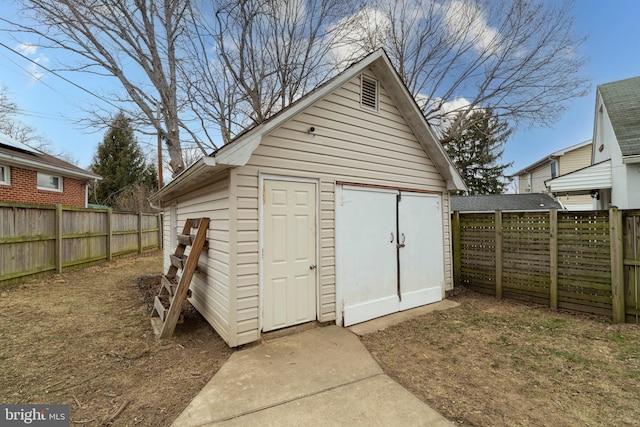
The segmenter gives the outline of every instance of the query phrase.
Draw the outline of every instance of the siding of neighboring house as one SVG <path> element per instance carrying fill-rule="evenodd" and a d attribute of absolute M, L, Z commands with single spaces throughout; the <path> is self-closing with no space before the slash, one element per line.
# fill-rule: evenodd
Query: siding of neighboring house
<path fill-rule="evenodd" d="M 592 150 L 592 145 L 590 144 L 568 152 L 559 158 L 559 175 L 563 175 L 588 166 L 591 164 Z M 558 195 L 557 199 L 562 203 L 569 208 L 573 206 L 585 209 L 591 209 L 593 206 L 593 201 L 590 195 L 576 195 L 566 196 Z"/>
<path fill-rule="evenodd" d="M 0 200 L 14 202 L 38 204 L 53 204 L 60 203 L 66 206 L 82 207 L 86 207 L 86 181 L 79 180 L 67 177 L 63 177 L 62 192 L 42 190 L 37 188 L 37 172 L 33 170 L 12 166 L 10 168 L 10 185 L 0 184 Z"/>
<path fill-rule="evenodd" d="M 545 187 L 544 180 L 551 178 L 550 163 L 546 163 L 526 173 L 518 175 L 519 187 L 519 193 L 523 194 L 530 193 L 541 193 L 545 192 Z M 529 182 L 531 182 L 531 187 L 529 187 Z M 529 179 L 529 174 L 532 177 Z"/>
<path fill-rule="evenodd" d="M 553 161 L 557 162 L 557 172 L 558 176 L 563 175 L 588 166 L 591 164 L 591 158 L 592 146 L 588 144 L 572 150 L 552 155 L 555 158 L 542 161 L 534 168 L 525 173 L 518 175 L 518 185 L 520 194 L 533 193 L 547 193 L 546 181 L 552 178 L 551 171 Z M 591 209 L 592 203 L 592 198 L 588 195 L 573 195 L 569 197 L 558 195 L 557 200 L 568 208 Z M 528 191 L 528 176 L 530 172 L 531 176 L 531 187 Z"/>
<path fill-rule="evenodd" d="M 591 164 L 592 145 L 587 145 L 568 152 L 559 158 L 559 175 L 563 175 L 588 166 Z"/>
<path fill-rule="evenodd" d="M 231 224 L 237 224 L 237 230 L 231 232 L 232 268 L 236 269 L 238 281 L 236 295 L 232 297 L 232 310 L 236 310 L 238 325 L 236 345 L 255 341 L 260 333 L 259 293 L 259 197 L 260 175 L 265 174 L 315 179 L 319 181 L 319 266 L 320 294 L 319 321 L 336 320 L 335 217 L 335 190 L 337 181 L 389 186 L 420 190 L 428 189 L 443 194 L 443 214 L 444 230 L 449 230 L 449 202 L 445 182 L 382 87 L 380 92 L 378 113 L 360 108 L 360 78 L 356 77 L 336 91 L 276 129 L 264 138 L 251 157 L 247 165 L 231 171 L 231 194 L 237 195 L 237 218 L 231 218 Z M 449 234 L 445 232 L 445 289 L 451 289 L 451 259 Z M 307 132 L 310 126 L 316 127 L 315 135 Z"/>
<path fill-rule="evenodd" d="M 164 243 L 169 250 L 165 250 L 165 269 L 169 268 L 170 262 L 167 256 L 175 250 L 175 242 L 172 242 L 172 222 L 171 215 L 177 211 L 177 217 L 175 221 L 177 233 L 181 233 L 187 218 L 210 217 L 210 223 L 207 238 L 209 245 L 209 250 L 202 254 L 198 265 L 199 271 L 195 274 L 191 284 L 192 296 L 189 301 L 207 320 L 225 340 L 229 340 L 231 332 L 230 325 L 229 301 L 230 297 L 230 264 L 230 231 L 229 208 L 230 204 L 229 191 L 229 174 L 226 171 L 207 185 L 184 194 L 174 201 L 177 205 L 176 209 L 169 208 L 165 211 L 164 222 Z"/>

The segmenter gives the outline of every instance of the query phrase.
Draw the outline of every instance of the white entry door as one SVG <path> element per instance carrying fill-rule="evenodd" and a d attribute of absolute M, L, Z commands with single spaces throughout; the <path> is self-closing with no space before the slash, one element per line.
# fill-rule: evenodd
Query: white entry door
<path fill-rule="evenodd" d="M 435 195 L 364 187 L 345 186 L 336 188 L 336 283 L 342 308 L 343 322 L 347 326 L 400 311 L 442 300 L 444 281 L 444 253 L 441 196 Z"/>
<path fill-rule="evenodd" d="M 270 180 L 264 180 L 263 219 L 263 332 L 315 320 L 316 315 L 316 187 L 315 183 Z"/>

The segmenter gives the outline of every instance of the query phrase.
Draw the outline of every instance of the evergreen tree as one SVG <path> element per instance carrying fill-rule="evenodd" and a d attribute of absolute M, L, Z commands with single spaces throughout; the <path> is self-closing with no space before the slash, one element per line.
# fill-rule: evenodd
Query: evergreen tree
<path fill-rule="evenodd" d="M 130 121 L 123 113 L 119 112 L 114 119 L 102 142 L 98 146 L 97 151 L 93 158 L 90 169 L 104 178 L 94 186 L 90 198 L 90 202 L 111 206 L 117 208 L 120 199 L 131 192 L 134 187 L 141 187 L 146 189 L 150 192 L 157 189 L 158 185 L 155 167 L 146 163 L 145 158 L 134 135 L 134 131 Z"/>
<path fill-rule="evenodd" d="M 501 194 L 506 189 L 507 183 L 504 176 L 504 171 L 513 163 L 499 164 L 504 151 L 503 147 L 512 131 L 506 121 L 502 121 L 490 110 L 476 110 L 467 117 L 457 117 L 452 122 L 459 123 L 465 121 L 462 132 L 458 133 L 450 127 L 444 133 L 442 140 L 447 142 L 443 144 L 446 151 L 464 180 L 468 188 L 467 194 L 471 195 L 494 194 Z"/>

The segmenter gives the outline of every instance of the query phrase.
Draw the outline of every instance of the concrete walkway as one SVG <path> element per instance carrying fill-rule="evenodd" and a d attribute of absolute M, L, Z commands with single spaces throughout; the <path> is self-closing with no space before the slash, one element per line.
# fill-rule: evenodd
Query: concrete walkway
<path fill-rule="evenodd" d="M 336 326 L 326 326 L 267 341 L 259 345 L 234 353 L 210 381 L 173 423 L 173 427 L 218 426 L 307 426 L 311 425 L 388 426 L 392 425 L 413 426 L 453 426 L 450 422 L 391 379 L 384 373 L 355 335 L 347 329 Z"/>

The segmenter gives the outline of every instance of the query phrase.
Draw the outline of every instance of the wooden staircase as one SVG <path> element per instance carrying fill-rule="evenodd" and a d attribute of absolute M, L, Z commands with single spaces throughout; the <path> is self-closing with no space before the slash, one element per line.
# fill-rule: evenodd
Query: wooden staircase
<path fill-rule="evenodd" d="M 178 243 L 174 254 L 170 255 L 171 265 L 167 273 L 162 276 L 160 292 L 155 298 L 152 316 L 152 325 L 157 336 L 161 339 L 171 337 L 180 318 L 184 301 L 191 295 L 189 288 L 193 276 L 197 269 L 198 260 L 202 250 L 208 248 L 207 233 L 210 218 L 188 218 L 185 223 L 182 234 L 177 236 Z M 192 246 L 188 256 L 184 255 L 188 246 Z M 197 229 L 196 233 L 192 235 L 192 229 Z"/>

